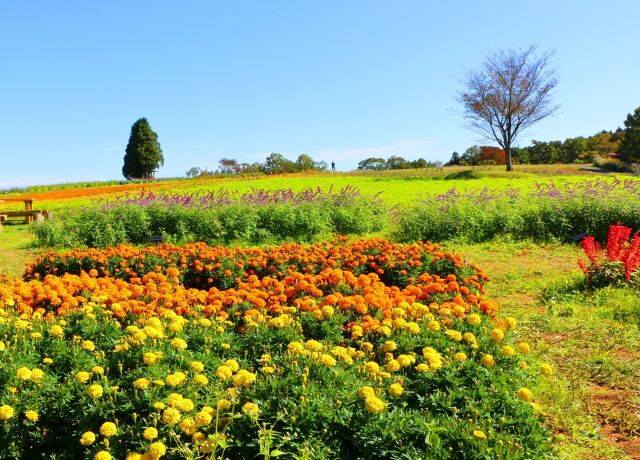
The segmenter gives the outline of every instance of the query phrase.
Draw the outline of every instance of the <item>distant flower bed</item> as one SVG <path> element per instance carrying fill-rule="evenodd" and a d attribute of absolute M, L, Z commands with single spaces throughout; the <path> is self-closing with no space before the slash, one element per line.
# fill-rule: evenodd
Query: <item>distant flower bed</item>
<path fill-rule="evenodd" d="M 201 241 L 211 244 L 280 242 L 290 240 L 305 242 L 314 241 L 332 234 L 353 234 L 360 235 L 381 230 L 386 222 L 387 210 L 379 196 L 362 197 L 356 189 L 348 187 L 335 191 L 331 189 L 324 191 L 318 187 L 295 193 L 290 190 L 256 190 L 242 194 L 225 191 L 188 193 L 184 194 L 160 193 L 145 191 L 138 194 L 125 194 L 115 198 L 96 201 L 96 206 L 59 212 L 54 221 L 48 221 L 33 227 L 40 246 L 75 247 L 79 246 L 104 247 L 124 243 L 145 244 L 151 235 L 160 235 L 167 241 L 178 243 Z"/>
<path fill-rule="evenodd" d="M 338 190 L 333 190 L 333 186 L 324 191 L 321 187 L 311 187 L 296 193 L 291 189 L 278 189 L 274 190 L 256 189 L 242 193 L 221 188 L 216 191 L 199 191 L 180 193 L 175 193 L 168 191 L 155 192 L 151 190 L 143 189 L 135 193 L 129 192 L 113 197 L 94 200 L 105 209 L 127 205 L 147 206 L 156 205 L 207 208 L 240 204 L 249 205 L 292 204 L 296 205 L 330 203 L 334 205 L 347 205 L 356 199 L 361 197 L 358 189 L 351 186 L 347 186 Z M 373 203 L 380 203 L 377 194 L 373 199 Z"/>
<path fill-rule="evenodd" d="M 486 189 L 461 193 L 454 188 L 443 194 L 428 194 L 420 199 L 417 203 L 398 212 L 398 220 L 394 227 L 394 238 L 404 241 L 426 240 L 439 241 L 456 239 L 467 241 L 486 241 L 501 236 L 517 239 L 533 239 L 542 240 L 555 239 L 567 242 L 579 234 L 588 233 L 604 239 L 611 221 L 640 228 L 640 180 L 610 180 L 597 179 L 559 185 L 553 182 L 536 184 L 534 188 L 527 190 L 512 188 L 501 190 Z"/>
<path fill-rule="evenodd" d="M 513 342 L 514 318 L 497 318 L 497 305 L 483 296 L 486 277 L 481 270 L 431 244 L 394 244 L 378 239 L 324 243 L 307 246 L 289 244 L 265 249 L 226 249 L 200 245 L 78 250 L 63 254 L 46 254 L 26 269 L 25 280 L 0 278 L 0 446 L 0 458 L 168 458 L 312 458 L 317 459 L 442 458 L 538 458 L 550 453 L 550 439 L 531 388 L 537 378 L 547 378 L 552 372 L 550 365 L 528 365 L 529 344 Z"/>

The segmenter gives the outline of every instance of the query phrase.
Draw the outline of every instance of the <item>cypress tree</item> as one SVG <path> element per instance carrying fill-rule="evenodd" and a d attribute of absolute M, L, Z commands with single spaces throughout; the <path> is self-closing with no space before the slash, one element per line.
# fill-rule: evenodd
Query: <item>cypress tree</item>
<path fill-rule="evenodd" d="M 156 169 L 164 164 L 164 159 L 157 134 L 151 128 L 147 119 L 143 117 L 137 120 L 132 126 L 129 140 L 124 158 L 124 164 L 122 170 L 123 176 L 128 179 L 134 179 L 150 177 Z"/>

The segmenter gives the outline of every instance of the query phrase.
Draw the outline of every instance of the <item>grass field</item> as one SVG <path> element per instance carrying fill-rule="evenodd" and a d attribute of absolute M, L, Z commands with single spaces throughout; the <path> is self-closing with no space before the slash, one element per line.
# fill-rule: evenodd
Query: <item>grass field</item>
<path fill-rule="evenodd" d="M 473 244 L 446 243 L 445 247 L 483 268 L 492 280 L 487 284 L 488 296 L 500 304 L 500 316 L 514 316 L 519 320 L 519 337 L 532 344 L 536 359 L 550 364 L 555 368 L 554 378 L 535 389 L 538 401 L 548 415 L 547 422 L 554 434 L 555 454 L 561 459 L 613 459 L 640 458 L 640 306 L 636 292 L 623 288 L 607 288 L 596 291 L 580 290 L 581 273 L 575 263 L 583 255 L 579 245 L 547 244 L 495 240 L 487 243 Z M 85 205 L 91 198 L 90 191 L 98 192 L 95 196 L 133 191 L 140 187 L 183 192 L 224 187 L 231 189 L 246 190 L 252 187 L 265 189 L 356 186 L 364 194 L 383 192 L 383 198 L 390 204 L 411 203 L 419 194 L 444 192 L 454 187 L 459 190 L 484 188 L 501 189 L 510 186 L 526 188 L 537 182 L 554 181 L 558 183 L 596 177 L 579 167 L 548 167 L 544 169 L 519 167 L 515 176 L 506 176 L 499 168 L 482 168 L 469 172 L 463 169 L 423 172 L 410 171 L 375 174 L 331 174 L 245 179 L 198 179 L 191 181 L 163 181 L 152 184 L 133 184 L 75 189 L 66 187 L 26 193 L 37 200 L 35 208 L 57 209 Z M 32 247 L 33 238 L 27 225 L 9 224 L 0 235 L 0 274 L 20 277 L 25 263 L 43 250 Z M 6 194 L 19 199 L 19 193 Z"/>

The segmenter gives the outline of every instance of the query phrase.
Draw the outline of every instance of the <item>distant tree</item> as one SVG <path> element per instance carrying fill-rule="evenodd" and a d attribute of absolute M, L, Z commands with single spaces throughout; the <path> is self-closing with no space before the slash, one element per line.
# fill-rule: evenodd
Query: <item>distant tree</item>
<path fill-rule="evenodd" d="M 417 169 L 426 168 L 432 165 L 426 160 L 422 158 L 418 158 L 417 160 L 407 161 L 406 163 L 406 167 L 410 169 Z"/>
<path fill-rule="evenodd" d="M 124 158 L 124 164 L 122 170 L 123 176 L 128 179 L 136 179 L 152 177 L 153 173 L 164 163 L 164 157 L 158 140 L 158 136 L 151 128 L 146 118 L 139 118 L 132 126 L 129 140 Z"/>
<path fill-rule="evenodd" d="M 567 138 L 562 144 L 559 160 L 564 163 L 585 162 L 591 161 L 592 156 L 589 152 L 589 148 L 587 140 L 583 137 Z"/>
<path fill-rule="evenodd" d="M 191 178 L 200 176 L 203 172 L 199 167 L 191 167 L 186 173 L 186 177 L 187 177 Z"/>
<path fill-rule="evenodd" d="M 480 160 L 480 148 L 477 146 L 473 146 L 466 149 L 466 150 L 461 157 L 459 164 L 462 165 L 473 165 L 477 164 Z"/>
<path fill-rule="evenodd" d="M 262 169 L 265 174 L 278 174 L 296 172 L 296 164 L 292 161 L 287 159 L 279 153 L 271 153 L 263 164 Z"/>
<path fill-rule="evenodd" d="M 406 169 L 407 167 L 407 161 L 402 157 L 393 155 L 386 160 L 385 165 L 385 169 L 394 170 L 402 169 Z"/>
<path fill-rule="evenodd" d="M 315 163 L 313 159 L 309 155 L 305 154 L 300 154 L 295 162 L 297 171 L 310 171 L 315 169 Z"/>
<path fill-rule="evenodd" d="M 312 169 L 319 171 L 324 171 L 328 169 L 328 165 L 326 161 L 321 160 L 319 161 L 314 161 L 314 168 Z"/>
<path fill-rule="evenodd" d="M 628 114 L 628 115 L 624 123 L 625 127 L 624 133 L 624 137 L 620 145 L 620 151 L 622 154 L 622 159 L 629 163 L 635 163 L 640 161 L 640 107 L 638 107 L 633 114 Z"/>
<path fill-rule="evenodd" d="M 460 160 L 461 159 L 460 154 L 456 151 L 454 151 L 450 159 L 445 165 L 446 166 L 460 165 Z"/>
<path fill-rule="evenodd" d="M 230 175 L 239 173 L 242 168 L 235 159 L 222 158 L 219 162 L 218 171 L 221 174 L 225 174 Z"/>
<path fill-rule="evenodd" d="M 559 161 L 561 153 L 562 143 L 559 141 L 546 142 L 533 140 L 531 146 L 527 147 L 529 154 L 529 162 L 532 164 L 551 164 Z"/>
<path fill-rule="evenodd" d="M 480 146 L 480 161 L 485 163 L 492 162 L 491 164 L 504 165 L 506 161 L 506 155 L 504 150 L 500 148 L 492 146 Z"/>
<path fill-rule="evenodd" d="M 372 158 L 368 158 L 359 162 L 357 168 L 359 170 L 382 170 L 386 169 L 385 159 L 381 158 L 377 158 L 373 157 Z"/>
<path fill-rule="evenodd" d="M 464 80 L 465 90 L 459 93 L 458 99 L 464 108 L 464 115 L 470 127 L 489 139 L 496 140 L 506 153 L 506 171 L 512 171 L 512 145 L 520 133 L 534 124 L 551 115 L 559 108 L 551 102 L 552 92 L 558 82 L 556 72 L 548 69 L 550 54 L 544 54 L 539 57 L 535 56 L 536 47 L 532 46 L 523 51 L 510 50 L 498 52 L 486 60 L 482 70 L 477 72 L 470 71 Z"/>

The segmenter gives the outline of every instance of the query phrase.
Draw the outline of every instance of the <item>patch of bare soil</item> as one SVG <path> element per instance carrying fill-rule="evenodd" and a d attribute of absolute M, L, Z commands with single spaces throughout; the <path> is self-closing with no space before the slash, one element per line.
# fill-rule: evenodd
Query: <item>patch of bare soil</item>
<path fill-rule="evenodd" d="M 590 411 L 602 426 L 601 433 L 604 437 L 606 442 L 623 450 L 631 459 L 640 460 L 640 405 L 637 398 L 631 391 L 624 389 L 616 389 L 605 386 L 591 385 L 590 391 L 591 396 Z"/>

